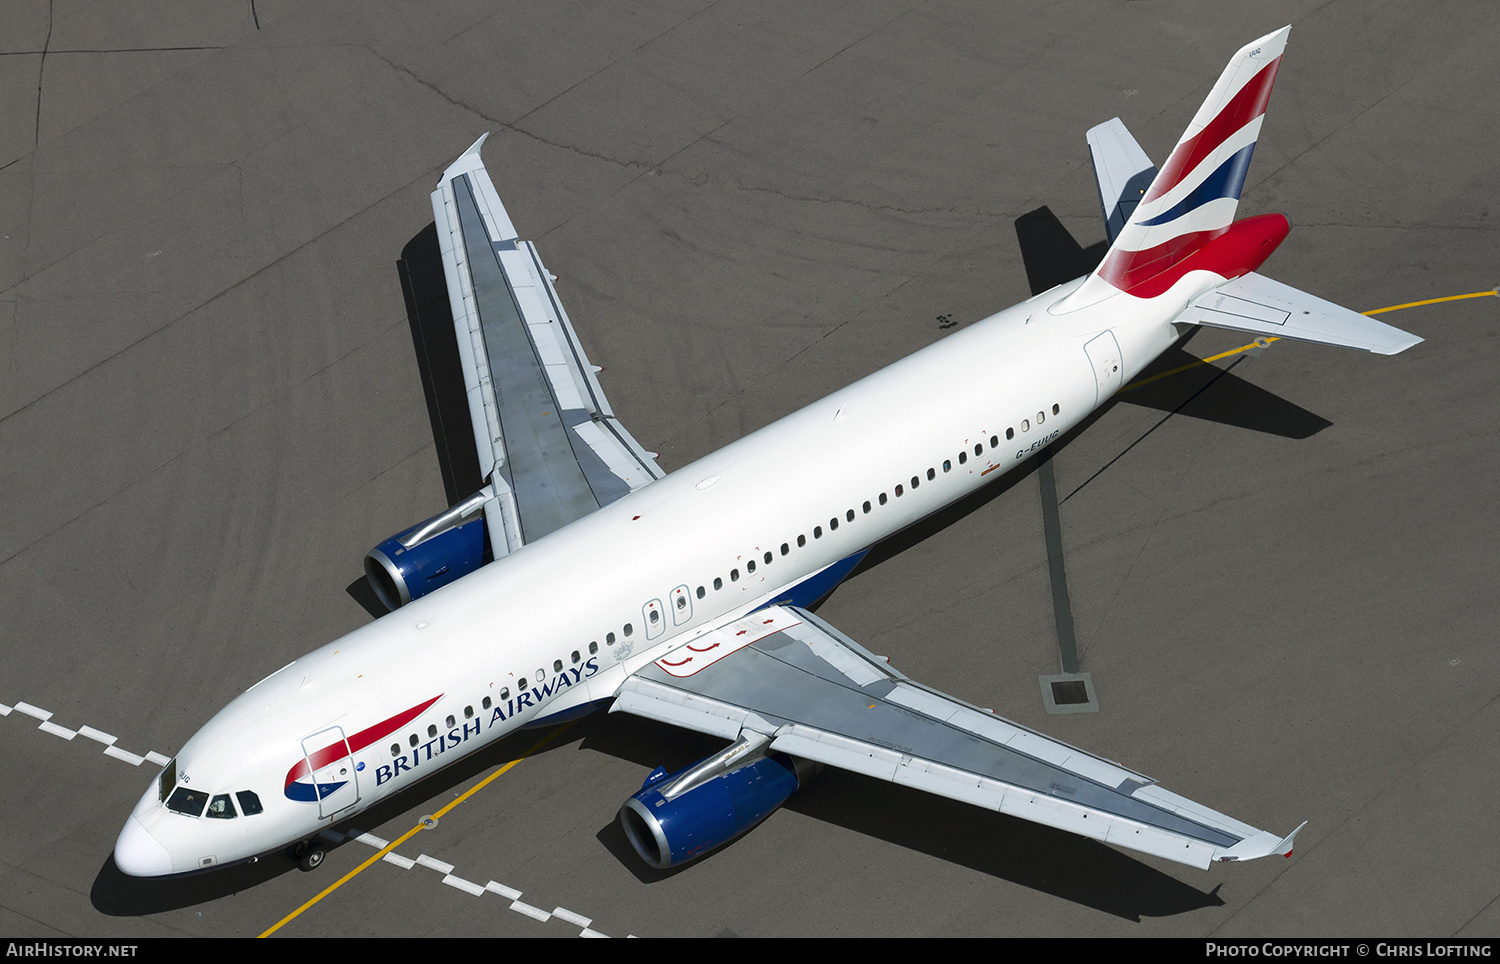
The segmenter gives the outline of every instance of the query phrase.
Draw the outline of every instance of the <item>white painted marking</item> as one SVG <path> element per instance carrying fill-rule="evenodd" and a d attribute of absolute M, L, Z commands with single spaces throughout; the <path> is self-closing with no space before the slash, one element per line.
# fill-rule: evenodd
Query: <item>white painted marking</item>
<path fill-rule="evenodd" d="M 4 704 L 0 704 L 0 716 L 8 716 L 12 710 L 12 707 Z"/>
<path fill-rule="evenodd" d="M 359 842 L 364 843 L 374 849 L 379 850 L 387 846 L 390 842 L 368 833 L 361 833 L 353 838 Z"/>
<path fill-rule="evenodd" d="M 592 920 L 560 907 L 556 907 L 552 913 L 554 916 L 575 924 L 581 928 L 587 928 L 592 922 Z"/>
<path fill-rule="evenodd" d="M 550 915 L 546 912 L 518 900 L 511 903 L 510 909 L 543 922 L 549 921 Z"/>
<path fill-rule="evenodd" d="M 586 927 L 580 932 L 580 937 L 587 938 L 608 938 L 608 935 L 598 932 Z"/>
<path fill-rule="evenodd" d="M 462 878 L 449 874 L 442 879 L 442 883 L 464 891 L 474 896 L 481 896 L 485 893 L 486 888 Z"/>
<path fill-rule="evenodd" d="M 515 900 L 520 897 L 522 892 L 498 883 L 491 879 L 485 889 L 511 900 Z"/>
<path fill-rule="evenodd" d="M 401 856 L 393 851 L 385 855 L 383 859 L 394 864 L 403 869 L 411 869 L 415 864 L 415 862 L 407 858 Z"/>
<path fill-rule="evenodd" d="M 158 766 L 165 767 L 172 759 L 154 751 L 148 751 L 145 755 L 146 760 Z"/>
<path fill-rule="evenodd" d="M 77 735 L 76 731 L 70 730 L 53 723 L 47 721 L 43 721 L 38 728 L 53 735 L 58 736 L 66 740 L 71 741 Z"/>
<path fill-rule="evenodd" d="M 120 749 L 113 745 L 105 747 L 103 754 L 129 763 L 134 766 L 139 766 L 144 760 L 144 758 Z"/>
<path fill-rule="evenodd" d="M 416 863 L 444 874 L 450 874 L 454 868 L 454 865 L 436 859 L 421 853 L 416 859 Z"/>
<path fill-rule="evenodd" d="M 46 711 L 25 702 L 18 702 L 13 708 L 18 711 L 42 721 L 48 721 L 53 714 L 49 711 Z"/>
<path fill-rule="evenodd" d="M 107 746 L 112 745 L 116 742 L 118 738 L 112 735 L 86 725 L 78 728 L 78 734 L 106 745 Z"/>

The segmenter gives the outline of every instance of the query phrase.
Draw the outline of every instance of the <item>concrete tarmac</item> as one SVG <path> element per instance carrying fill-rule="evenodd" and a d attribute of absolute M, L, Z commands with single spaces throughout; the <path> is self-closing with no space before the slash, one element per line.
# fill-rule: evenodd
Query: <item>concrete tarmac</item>
<path fill-rule="evenodd" d="M 487 166 L 521 234 L 535 240 L 620 418 L 669 471 L 1030 294 L 1017 221 L 1031 215 L 1088 250 L 1104 237 L 1084 131 L 1118 114 L 1159 164 L 1236 48 L 1288 22 L 1293 29 L 1239 212 L 1284 211 L 1294 230 L 1263 272 L 1357 311 L 1492 289 L 1499 283 L 1500 7 L 1485 1 L 1272 0 L 1259 4 L 897 2 L 388 3 L 167 0 L 143 6 L 10 0 L 0 22 L 0 707 L 0 936 L 251 936 L 264 932 L 376 851 L 351 840 L 310 875 L 278 860 L 169 883 L 125 879 L 109 858 L 117 831 L 164 759 L 234 695 L 298 656 L 371 620 L 360 557 L 381 539 L 440 510 L 464 479 L 430 413 L 399 260 L 419 265 L 438 173 L 483 131 Z M 1117 399 L 1054 455 L 1060 522 L 1080 668 L 1093 676 L 1099 713 L 1046 716 L 1037 679 L 1059 667 L 1037 477 L 1028 465 L 877 557 L 822 606 L 819 614 L 915 679 L 1156 777 L 1169 789 L 1283 834 L 1307 819 L 1294 856 L 1198 871 L 832 770 L 743 839 L 675 873 L 647 871 L 616 828 L 615 811 L 654 766 L 691 763 L 716 742 L 616 714 L 512 740 L 356 821 L 358 830 L 392 841 L 513 758 L 526 757 L 396 850 L 411 866 L 382 860 L 276 931 L 277 936 L 1496 936 L 1500 931 L 1500 652 L 1498 648 L 1500 298 L 1482 296 L 1382 315 L 1428 340 L 1394 358 L 1281 341 Z M 1246 343 L 1243 335 L 1202 330 L 1183 349 L 1200 359 Z"/>

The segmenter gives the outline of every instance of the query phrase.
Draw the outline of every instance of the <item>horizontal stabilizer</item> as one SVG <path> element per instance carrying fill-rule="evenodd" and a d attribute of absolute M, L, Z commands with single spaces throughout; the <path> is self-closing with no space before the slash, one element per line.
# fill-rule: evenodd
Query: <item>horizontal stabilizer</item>
<path fill-rule="evenodd" d="M 1363 350 L 1386 355 L 1396 354 L 1421 342 L 1421 338 L 1253 272 L 1214 288 L 1194 299 L 1175 320 L 1178 324 L 1195 324 Z"/>
<path fill-rule="evenodd" d="M 1112 244 L 1134 212 L 1157 173 L 1157 169 L 1121 120 L 1117 117 L 1089 129 L 1086 136 L 1089 147 L 1105 222 L 1108 241 Z"/>

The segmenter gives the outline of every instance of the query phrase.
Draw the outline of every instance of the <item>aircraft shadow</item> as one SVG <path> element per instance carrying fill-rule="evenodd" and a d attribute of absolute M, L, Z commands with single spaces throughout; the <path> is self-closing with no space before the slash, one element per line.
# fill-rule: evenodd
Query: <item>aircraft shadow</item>
<path fill-rule="evenodd" d="M 445 492 L 446 505 L 452 505 L 478 490 L 485 483 L 470 424 L 463 371 L 435 226 L 432 222 L 407 242 L 396 265 Z M 346 593 L 375 619 L 388 612 L 362 576 L 346 587 Z M 391 532 L 420 520 L 391 520 Z M 383 532 L 375 538 L 385 538 L 390 532 Z"/>
<path fill-rule="evenodd" d="M 484 483 L 484 468 L 480 466 L 472 432 L 463 373 L 435 224 L 430 223 L 407 242 L 397 264 L 414 347 L 449 506 L 477 491 Z"/>

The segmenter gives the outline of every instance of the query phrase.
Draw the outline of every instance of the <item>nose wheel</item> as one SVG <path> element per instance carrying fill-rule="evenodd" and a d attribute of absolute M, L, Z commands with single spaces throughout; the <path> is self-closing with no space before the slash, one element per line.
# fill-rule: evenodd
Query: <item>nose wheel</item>
<path fill-rule="evenodd" d="M 292 849 L 290 856 L 297 862 L 299 869 L 305 872 L 311 872 L 320 866 L 326 856 L 326 852 L 320 844 L 314 840 L 300 842 Z"/>

